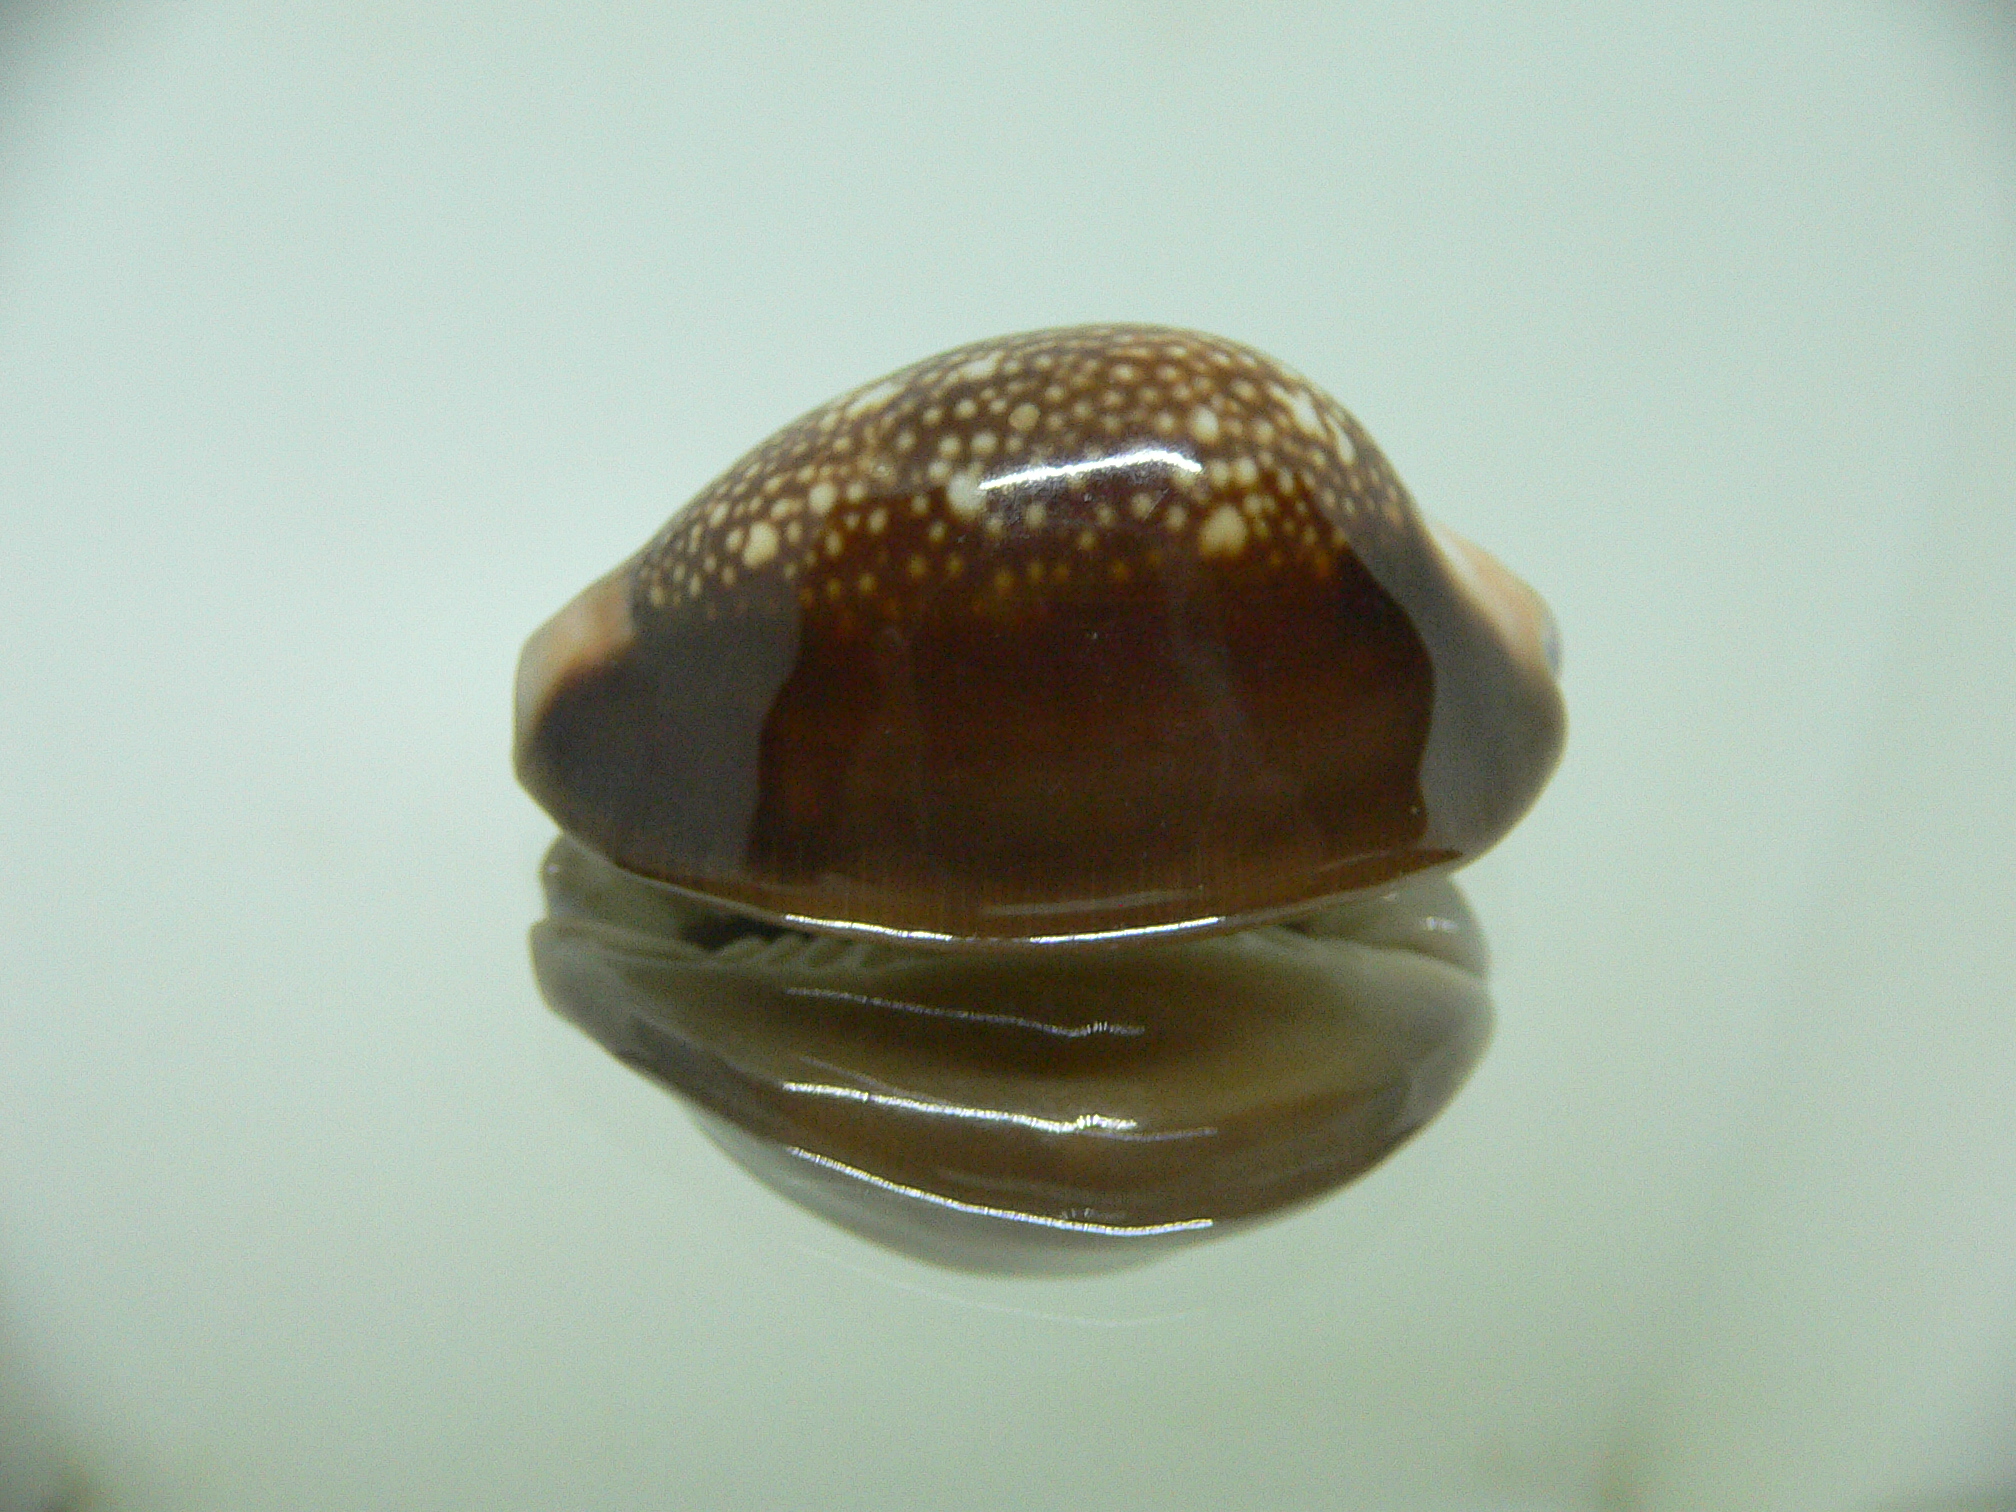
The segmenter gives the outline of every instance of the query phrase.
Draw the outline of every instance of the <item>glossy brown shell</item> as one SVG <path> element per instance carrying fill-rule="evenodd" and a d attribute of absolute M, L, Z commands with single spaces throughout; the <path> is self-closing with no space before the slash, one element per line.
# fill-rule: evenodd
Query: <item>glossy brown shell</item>
<path fill-rule="evenodd" d="M 1309 1202 L 1372 1168 L 1446 1106 L 1483 1053 L 1491 1025 L 1482 936 L 1452 882 L 1436 877 L 1326 909 L 1291 925 L 1091 951 L 942 951 L 778 930 L 645 884 L 562 837 L 542 868 L 550 915 L 532 930 L 534 968 L 547 1001 L 621 1059 L 689 1100 L 709 1134 L 762 1181 L 846 1228 L 924 1259 L 970 1269 L 1061 1274 L 1136 1263 Z"/>
<path fill-rule="evenodd" d="M 756 448 L 676 514 L 645 548 L 533 638 L 519 676 L 520 779 L 567 831 L 627 869 L 748 910 L 828 930 L 949 940 L 1071 940 L 1243 924 L 1473 856 L 1498 839 L 1538 795 L 1563 739 L 1562 705 L 1544 659 L 1478 597 L 1474 574 L 1443 550 L 1380 453 L 1352 418 L 1316 387 L 1256 352 L 1190 331 L 1100 325 L 981 342 L 917 364 L 810 413 Z"/>

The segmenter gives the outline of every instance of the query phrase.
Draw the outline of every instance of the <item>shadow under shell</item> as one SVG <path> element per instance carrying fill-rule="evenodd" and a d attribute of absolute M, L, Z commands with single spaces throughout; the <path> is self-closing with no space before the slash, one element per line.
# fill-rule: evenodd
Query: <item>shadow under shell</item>
<path fill-rule="evenodd" d="M 1482 937 L 1454 885 L 1437 877 L 1286 925 L 1158 944 L 1052 953 L 930 952 L 794 932 L 709 908 L 629 874 L 563 837 L 544 863 L 550 915 L 531 932 L 535 970 L 547 1001 L 621 1059 L 693 1102 L 710 1137 L 768 1186 L 857 1234 L 930 1262 L 978 1271 L 1051 1274 L 1115 1269 L 1306 1203 L 1365 1172 L 1442 1109 L 1477 1063 L 1491 1032 Z"/>

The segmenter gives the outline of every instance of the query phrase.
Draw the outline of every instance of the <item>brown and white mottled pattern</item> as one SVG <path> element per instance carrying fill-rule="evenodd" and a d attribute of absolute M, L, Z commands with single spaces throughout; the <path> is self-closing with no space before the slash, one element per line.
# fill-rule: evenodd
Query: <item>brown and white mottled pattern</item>
<path fill-rule="evenodd" d="M 1381 537 L 1414 529 L 1413 515 L 1399 482 L 1350 414 L 1299 375 L 1246 347 L 1195 332 L 1114 324 L 1037 332 L 965 346 L 859 388 L 806 415 L 750 452 L 673 517 L 636 559 L 635 586 L 641 614 L 693 605 L 715 614 L 786 585 L 801 607 L 859 628 L 901 619 L 922 598 L 962 593 L 977 614 L 1029 613 L 1058 591 L 1164 569 L 1175 558 L 1246 569 L 1247 578 L 1284 570 L 1326 575 L 1344 550 L 1376 555 Z"/>
<path fill-rule="evenodd" d="M 1321 390 L 1255 351 L 1195 332 L 1114 324 L 1031 333 L 962 347 L 845 394 L 767 439 L 677 513 L 644 549 L 534 636 L 521 663 L 517 765 L 527 786 L 571 834 L 621 866 L 744 910 L 828 930 L 933 941 L 1036 944 L 1235 927 L 1465 860 L 1488 846 L 1531 804 L 1561 748 L 1561 707 L 1544 648 L 1551 625 L 1534 595 L 1477 549 L 1429 529 L 1361 427 Z"/>

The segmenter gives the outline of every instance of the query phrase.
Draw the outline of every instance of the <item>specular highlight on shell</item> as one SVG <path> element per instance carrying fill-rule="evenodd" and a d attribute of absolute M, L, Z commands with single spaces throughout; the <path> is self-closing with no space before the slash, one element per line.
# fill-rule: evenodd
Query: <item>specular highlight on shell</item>
<path fill-rule="evenodd" d="M 1546 613 L 1515 578 L 1422 521 L 1388 462 L 1354 419 L 1309 381 L 1252 350 L 1192 331 L 1104 325 L 1030 333 L 960 348 L 859 388 L 783 428 L 706 487 L 638 552 L 535 636 L 520 673 L 520 776 L 566 830 L 627 869 L 741 909 L 819 929 L 948 942 L 1059 942 L 1238 927 L 1474 857 L 1504 833 L 1536 796 L 1560 748 L 1561 707 L 1541 645 Z"/>

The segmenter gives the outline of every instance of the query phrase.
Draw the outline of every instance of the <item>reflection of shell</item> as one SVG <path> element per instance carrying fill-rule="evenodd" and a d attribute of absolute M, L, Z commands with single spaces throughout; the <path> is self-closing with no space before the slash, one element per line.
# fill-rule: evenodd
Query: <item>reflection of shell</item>
<path fill-rule="evenodd" d="M 1552 629 L 1531 593 L 1478 552 L 1430 532 L 1371 438 L 1331 398 L 1264 356 L 1217 338 L 1151 327 L 1099 326 L 1006 337 L 924 361 L 817 410 L 764 442 L 678 512 L 636 557 L 577 599 L 529 643 L 519 674 L 518 759 L 522 780 L 568 832 L 625 867 L 758 914 L 832 931 L 952 940 L 1063 940 L 1250 924 L 1476 855 L 1503 834 L 1538 794 L 1561 745 L 1562 711 L 1541 643 Z"/>
<path fill-rule="evenodd" d="M 949 1265 L 1028 1271 L 1090 1270 L 1131 1263 L 1318 1196 L 1365 1171 L 1442 1108 L 1469 1072 L 1489 1035 L 1481 940 L 1454 887 L 1439 879 L 1326 912 L 1303 924 L 1142 946 L 1050 955 L 924 952 L 774 929 L 681 900 L 561 839 L 545 867 L 551 915 L 533 931 L 535 966 L 548 1001 L 624 1059 L 691 1099 L 724 1149 L 781 1192 L 868 1237 Z"/>

